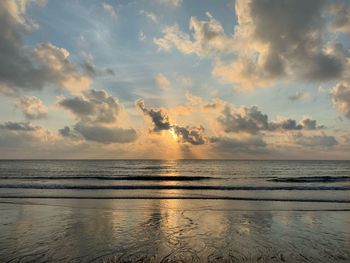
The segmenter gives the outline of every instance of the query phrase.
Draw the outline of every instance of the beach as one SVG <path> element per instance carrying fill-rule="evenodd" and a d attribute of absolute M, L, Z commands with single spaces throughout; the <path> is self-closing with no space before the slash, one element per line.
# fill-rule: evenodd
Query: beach
<path fill-rule="evenodd" d="M 0 262 L 348 262 L 350 258 L 350 202 L 347 189 L 348 183 L 346 175 L 349 162 L 293 162 L 195 161 L 28 161 L 2 161 L 0 178 Z M 321 171 L 313 168 L 321 166 L 324 173 L 336 166 L 338 170 L 333 180 L 311 176 Z M 312 183 L 296 183 L 295 178 L 299 178 L 291 167 L 298 167 L 304 171 L 303 176 L 311 178 Z M 89 178 L 99 176 L 111 177 L 129 176 L 133 180 L 116 180 Z M 291 182 L 283 182 L 282 186 L 290 189 L 281 188 L 280 182 L 270 181 L 271 177 L 278 178 L 294 178 Z M 159 176 L 158 180 L 134 179 L 140 173 L 144 176 Z M 135 186 L 174 186 L 170 187 L 131 188 Z M 126 189 L 109 189 L 110 185 L 122 186 Z M 92 166 L 101 171 L 91 172 Z M 201 188 L 189 188 L 184 186 L 196 186 Z M 208 178 L 199 181 L 200 176 Z M 253 185 L 252 176 L 256 177 Z M 80 186 L 74 188 L 66 186 Z"/>

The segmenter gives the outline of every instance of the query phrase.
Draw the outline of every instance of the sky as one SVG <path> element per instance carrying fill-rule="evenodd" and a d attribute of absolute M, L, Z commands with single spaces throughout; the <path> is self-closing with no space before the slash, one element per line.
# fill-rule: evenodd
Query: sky
<path fill-rule="evenodd" d="M 0 159 L 235 159 L 350 159 L 350 0 L 235 0 L 109 0 L 104 1 L 2 0 L 0 4 Z"/>

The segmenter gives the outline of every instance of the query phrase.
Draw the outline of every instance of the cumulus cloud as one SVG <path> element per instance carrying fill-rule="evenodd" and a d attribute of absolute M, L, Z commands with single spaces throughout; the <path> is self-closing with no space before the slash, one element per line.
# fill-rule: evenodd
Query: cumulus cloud
<path fill-rule="evenodd" d="M 0 124 L 0 129 L 6 130 L 17 131 L 34 131 L 40 128 L 39 126 L 33 126 L 28 122 L 13 122 L 9 121 L 2 124 Z"/>
<path fill-rule="evenodd" d="M 209 20 L 201 21 L 192 16 L 190 20 L 190 35 L 181 31 L 177 25 L 170 26 L 163 29 L 163 36 L 153 40 L 160 50 L 170 51 L 173 46 L 185 54 L 195 54 L 202 57 L 214 57 L 213 75 L 225 82 L 234 84 L 237 88 L 248 89 L 270 86 L 277 82 L 292 79 L 296 80 L 324 82 L 340 78 L 348 78 L 349 60 L 349 55 L 340 39 L 325 41 L 328 33 L 328 24 L 332 22 L 332 27 L 339 31 L 343 32 L 348 29 L 349 13 L 350 6 L 344 2 L 338 9 L 330 3 L 322 0 L 308 1 L 299 1 L 289 0 L 285 1 L 275 0 L 262 1 L 258 0 L 237 0 L 234 5 L 237 18 L 237 24 L 232 35 L 225 34 L 222 24 L 208 13 Z"/>
<path fill-rule="evenodd" d="M 200 21 L 195 17 L 191 17 L 189 25 L 189 28 L 193 34 L 191 36 L 181 31 L 177 25 L 166 27 L 162 30 L 164 35 L 160 38 L 154 39 L 154 43 L 158 46 L 160 50 L 170 51 L 172 47 L 176 47 L 180 51 L 185 54 L 189 54 L 193 53 L 199 56 L 214 56 L 219 53 L 233 51 L 233 39 L 226 35 L 223 28 L 219 22 L 208 12 L 207 14 L 209 21 Z"/>
<path fill-rule="evenodd" d="M 310 130 L 322 129 L 327 128 L 323 125 L 317 125 L 317 121 L 312 119 L 311 118 L 306 116 L 306 117 L 303 118 L 300 122 L 301 126 L 302 124 L 303 129 Z"/>
<path fill-rule="evenodd" d="M 201 126 L 197 127 L 183 127 L 176 124 L 172 124 L 169 117 L 166 112 L 161 109 L 152 109 L 146 108 L 143 100 L 136 101 L 136 106 L 140 108 L 144 114 L 150 117 L 153 125 L 153 131 L 156 132 L 164 131 L 168 131 L 173 134 L 177 138 L 179 142 L 184 143 L 189 143 L 193 145 L 201 145 L 206 143 L 207 139 L 204 135 L 204 127 Z"/>
<path fill-rule="evenodd" d="M 113 127 L 108 127 L 96 124 L 87 124 L 80 122 L 74 126 L 75 131 L 79 132 L 85 139 L 89 141 L 93 141 L 106 144 L 113 143 L 129 143 L 135 141 L 137 138 L 137 132 L 133 129 L 128 129 Z"/>
<path fill-rule="evenodd" d="M 323 129 L 326 127 L 322 125 L 317 126 L 317 121 L 312 119 L 308 117 L 304 117 L 298 124 L 297 121 L 293 119 L 287 119 L 281 120 L 278 122 L 270 122 L 269 125 L 269 130 L 273 131 L 276 130 L 312 130 Z"/>
<path fill-rule="evenodd" d="M 28 122 L 15 122 L 9 121 L 4 123 L 0 124 L 0 145 L 3 151 L 0 154 L 11 154 L 12 149 L 16 149 L 18 150 L 17 154 L 20 154 L 29 149 L 33 152 L 36 147 L 41 144 L 49 141 L 53 139 L 53 135 L 47 130 L 40 126 L 34 126 Z M 14 155 L 15 158 L 18 157 L 18 155 Z M 33 156 L 32 154 L 27 156 Z"/>
<path fill-rule="evenodd" d="M 292 134 L 292 140 L 297 144 L 306 147 L 324 147 L 329 148 L 327 147 L 332 147 L 338 144 L 338 142 L 335 138 L 334 136 L 329 136 L 325 134 L 309 136 L 303 135 L 302 133 Z"/>
<path fill-rule="evenodd" d="M 82 93 L 84 95 L 71 98 L 66 98 L 59 101 L 58 104 L 62 107 L 68 110 L 74 114 L 78 118 L 82 120 L 97 123 L 111 123 L 115 121 L 120 111 L 121 107 L 120 103 L 116 97 L 109 96 L 107 92 L 103 90 L 98 91 L 93 89 Z"/>
<path fill-rule="evenodd" d="M 136 101 L 136 105 L 142 110 L 144 114 L 150 117 L 154 126 L 153 128 L 153 132 L 154 131 L 170 130 L 171 126 L 172 126 L 170 122 L 169 117 L 163 110 L 159 109 L 149 109 L 145 107 L 144 101 L 140 99 Z"/>
<path fill-rule="evenodd" d="M 296 120 L 288 118 L 273 122 L 269 122 L 268 115 L 263 113 L 259 110 L 257 106 L 247 107 L 242 106 L 242 107 L 235 108 L 229 105 L 226 105 L 217 120 L 221 125 L 226 133 L 238 133 L 243 132 L 252 134 L 256 134 L 262 131 L 294 130 L 313 130 L 326 128 L 323 126 L 318 126 L 317 121 L 312 119 L 309 117 L 305 117 L 298 123 Z"/>
<path fill-rule="evenodd" d="M 201 145 L 206 143 L 206 139 L 204 136 L 204 127 L 201 126 L 197 127 L 180 127 L 176 125 L 175 124 L 172 128 L 172 132 L 178 137 L 181 142 L 187 142 L 193 145 Z"/>
<path fill-rule="evenodd" d="M 32 120 L 39 119 L 47 117 L 48 111 L 47 107 L 44 104 L 40 99 L 34 96 L 27 96 L 20 99 L 16 102 L 16 107 L 22 110 L 23 113 L 26 119 Z"/>
<path fill-rule="evenodd" d="M 214 144 L 214 150 L 221 154 L 229 154 L 229 156 L 234 157 L 242 153 L 249 153 L 251 154 L 264 153 L 268 150 L 266 149 L 267 145 L 266 142 L 259 136 L 252 136 L 240 138 L 224 137 L 212 137 L 210 141 Z"/>
<path fill-rule="evenodd" d="M 323 40 L 325 32 L 325 20 L 323 16 L 324 11 L 327 6 L 325 1 L 280 1 L 276 0 L 262 1 L 254 0 L 250 1 L 238 0 L 235 8 L 238 21 L 235 34 L 235 38 L 239 51 L 239 58 L 231 64 L 222 64 L 214 69 L 214 74 L 229 82 L 249 87 L 255 87 L 269 85 L 274 81 L 289 76 L 308 81 L 327 81 L 341 77 L 347 65 L 347 61 L 332 50 L 327 50 L 327 44 Z M 236 75 L 230 77 L 229 71 Z M 254 79 L 254 84 L 249 79 Z M 232 70 L 238 70 L 238 74 Z"/>
<path fill-rule="evenodd" d="M 268 116 L 260 111 L 258 109 L 256 106 L 249 107 L 241 107 L 233 110 L 230 106 L 226 105 L 223 111 L 221 116 L 218 117 L 218 121 L 222 126 L 227 133 L 232 132 L 246 132 L 254 134 L 262 130 L 268 130 Z"/>
<path fill-rule="evenodd" d="M 332 98 L 333 106 L 337 109 L 339 113 L 343 114 L 345 117 L 350 119 L 350 85 L 347 83 L 339 83 L 332 88 L 330 93 Z"/>
<path fill-rule="evenodd" d="M 333 3 L 335 4 L 331 5 L 328 11 L 332 18 L 330 26 L 330 30 L 337 32 L 344 33 L 350 33 L 350 6 L 345 4 L 346 3 Z"/>
<path fill-rule="evenodd" d="M 137 132 L 131 128 L 122 128 L 117 125 L 117 120 L 122 109 L 122 106 L 116 97 L 112 97 L 105 90 L 96 91 L 98 90 L 91 90 L 83 92 L 82 96 L 79 96 L 71 98 L 65 98 L 57 102 L 60 106 L 74 114 L 78 122 L 71 128 L 67 126 L 58 131 L 61 136 L 75 138 L 81 137 L 88 141 L 93 141 L 106 144 L 111 143 L 128 143 L 137 140 Z"/>
<path fill-rule="evenodd" d="M 68 59 L 69 53 L 66 49 L 57 47 L 51 43 L 40 43 L 34 48 L 25 47 L 23 41 L 23 33 L 38 27 L 32 20 L 25 15 L 26 8 L 31 1 L 17 1 L 5 0 L 0 2 L 0 22 L 1 26 L 0 43 L 0 91 L 6 94 L 16 93 L 21 90 L 30 90 L 41 89 L 46 85 L 53 84 L 73 92 L 78 92 L 85 89 L 89 86 L 91 81 L 88 75 L 83 73 L 74 65 Z"/>

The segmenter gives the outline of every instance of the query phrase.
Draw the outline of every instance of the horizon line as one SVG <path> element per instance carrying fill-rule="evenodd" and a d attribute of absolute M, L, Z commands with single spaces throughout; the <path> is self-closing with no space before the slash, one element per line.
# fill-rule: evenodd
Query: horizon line
<path fill-rule="evenodd" d="M 245 158 L 240 159 L 218 158 L 197 158 L 169 159 L 147 158 L 0 158 L 0 161 L 350 161 L 350 159 L 243 159 Z"/>

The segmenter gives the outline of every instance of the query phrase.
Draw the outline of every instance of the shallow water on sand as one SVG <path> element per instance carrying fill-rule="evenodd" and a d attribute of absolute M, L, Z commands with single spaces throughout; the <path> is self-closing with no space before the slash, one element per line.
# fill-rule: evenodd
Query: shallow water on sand
<path fill-rule="evenodd" d="M 273 210 L 269 204 L 240 201 L 164 200 L 29 200 L 7 200 L 0 204 L 1 217 L 0 222 L 0 262 L 46 262 L 50 261 L 73 262 L 239 262 L 243 261 L 254 262 L 330 262 L 339 261 L 350 262 L 350 211 L 297 211 Z"/>
<path fill-rule="evenodd" d="M 0 161 L 0 262 L 220 262 L 350 262 L 350 161 L 340 161 L 160 161 L 129 160 L 125 161 Z"/>

